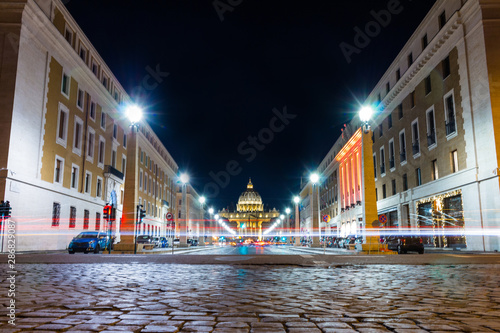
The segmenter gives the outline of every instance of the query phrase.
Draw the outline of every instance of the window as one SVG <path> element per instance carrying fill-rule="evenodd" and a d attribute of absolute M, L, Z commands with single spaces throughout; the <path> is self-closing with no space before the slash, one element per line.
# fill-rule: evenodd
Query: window
<path fill-rule="evenodd" d="M 126 159 L 123 155 L 122 160 L 122 172 L 125 176 L 126 168 Z"/>
<path fill-rule="evenodd" d="M 116 148 L 113 148 L 112 152 L 111 161 L 111 166 L 116 169 L 116 157 L 117 151 L 116 153 Z"/>
<path fill-rule="evenodd" d="M 377 170 L 376 166 L 377 166 L 376 156 L 374 153 L 373 157 L 374 171 L 374 177 L 376 180 L 377 176 Z"/>
<path fill-rule="evenodd" d="M 432 163 L 432 180 L 437 180 L 438 178 L 438 167 L 437 160 L 433 160 Z"/>
<path fill-rule="evenodd" d="M 416 100 L 415 91 L 414 91 L 410 93 L 410 102 L 411 108 L 414 108 L 416 105 Z"/>
<path fill-rule="evenodd" d="M 106 114 L 103 112 L 101 112 L 101 117 L 100 126 L 104 131 L 106 128 Z"/>
<path fill-rule="evenodd" d="M 149 194 L 153 193 L 152 192 L 152 179 L 153 178 L 149 177 L 148 190 Z"/>
<path fill-rule="evenodd" d="M 142 169 L 140 169 L 139 176 L 139 189 L 142 190 L 143 180 L 143 173 Z"/>
<path fill-rule="evenodd" d="M 80 156 L 81 155 L 82 137 L 83 122 L 80 118 L 75 116 L 74 132 L 73 145 L 73 152 Z"/>
<path fill-rule="evenodd" d="M 413 155 L 416 155 L 420 153 L 419 137 L 418 126 L 418 120 L 416 120 L 412 122 L 412 147 Z"/>
<path fill-rule="evenodd" d="M 143 163 L 144 161 L 144 152 L 141 152 L 140 155 L 140 162 Z"/>
<path fill-rule="evenodd" d="M 451 73 L 450 59 L 449 56 L 442 61 L 442 65 L 443 79 L 447 78 Z"/>
<path fill-rule="evenodd" d="M 431 83 L 431 77 L 430 75 L 426 77 L 424 81 L 425 87 L 425 94 L 427 95 L 431 92 L 432 88 Z"/>
<path fill-rule="evenodd" d="M 398 107 L 398 113 L 399 119 L 402 119 L 403 117 L 403 106 L 401 103 Z"/>
<path fill-rule="evenodd" d="M 394 141 L 392 138 L 389 142 L 389 162 L 390 168 L 391 170 L 395 168 L 395 158 L 394 145 Z"/>
<path fill-rule="evenodd" d="M 435 145 L 436 145 L 436 135 L 435 124 L 434 111 L 431 107 L 431 109 L 427 111 L 427 140 L 428 146 L 429 148 Z"/>
<path fill-rule="evenodd" d="M 420 186 L 422 183 L 421 174 L 421 170 L 422 169 L 418 168 L 416 170 L 416 186 Z"/>
<path fill-rule="evenodd" d="M 399 134 L 400 153 L 400 161 L 401 163 L 406 162 L 406 145 L 405 132 L 403 129 Z"/>
<path fill-rule="evenodd" d="M 455 150 L 451 152 L 451 165 L 452 173 L 456 173 L 458 170 L 458 154 L 457 150 Z"/>
<path fill-rule="evenodd" d="M 100 231 L 100 228 L 101 216 L 99 212 L 96 212 L 95 223 L 95 231 Z"/>
<path fill-rule="evenodd" d="M 85 192 L 86 194 L 90 194 L 91 190 L 92 180 L 92 174 L 90 172 L 86 171 L 85 180 Z"/>
<path fill-rule="evenodd" d="M 101 198 L 102 194 L 102 179 L 99 177 L 97 177 L 96 195 L 97 198 Z"/>
<path fill-rule="evenodd" d="M 428 37 L 426 33 L 422 38 L 422 50 L 424 50 L 428 45 Z"/>
<path fill-rule="evenodd" d="M 69 226 L 69 228 L 75 228 L 76 226 L 76 207 L 72 206 L 70 208 Z"/>
<path fill-rule="evenodd" d="M 408 183 L 407 174 L 405 173 L 402 178 L 403 178 L 403 191 L 407 191 L 408 189 Z"/>
<path fill-rule="evenodd" d="M 59 105 L 59 109 L 57 135 L 56 142 L 64 147 L 66 147 L 67 141 L 68 125 L 69 111 L 64 105 L 60 104 Z"/>
<path fill-rule="evenodd" d="M 378 126 L 379 130 L 379 137 L 382 137 L 383 135 L 383 122 Z"/>
<path fill-rule="evenodd" d="M 384 147 L 381 147 L 380 150 L 380 171 L 381 175 L 384 175 L 386 173 L 385 170 L 385 154 Z"/>
<path fill-rule="evenodd" d="M 52 222 L 51 226 L 54 227 L 55 227 L 59 226 L 60 222 L 60 211 L 61 207 L 60 203 L 58 203 L 54 202 L 53 205 L 52 218 Z"/>
<path fill-rule="evenodd" d="M 56 183 L 62 185 L 63 181 L 63 177 L 64 161 L 63 159 L 57 156 L 56 157 L 55 162 L 54 179 L 54 183 Z"/>
<path fill-rule="evenodd" d="M 63 72 L 62 79 L 61 88 L 61 92 L 65 97 L 69 98 L 70 88 L 70 77 L 64 73 Z"/>
<path fill-rule="evenodd" d="M 144 173 L 144 192 L 147 192 L 148 178 L 146 173 Z"/>
<path fill-rule="evenodd" d="M 95 102 L 91 102 L 90 105 L 90 111 L 89 113 L 91 120 L 95 121 L 96 113 L 96 104 Z"/>
<path fill-rule="evenodd" d="M 387 95 L 390 91 L 390 82 L 387 82 L 386 85 L 386 93 Z"/>
<path fill-rule="evenodd" d="M 68 43 L 72 46 L 73 46 L 73 31 L 71 30 L 67 27 L 65 27 L 65 30 L 64 37 Z"/>
<path fill-rule="evenodd" d="M 396 81 L 399 81 L 401 78 L 401 72 L 399 68 L 396 70 Z"/>
<path fill-rule="evenodd" d="M 88 230 L 89 228 L 89 226 L 90 214 L 88 210 L 84 210 L 83 227 L 84 230 Z"/>
<path fill-rule="evenodd" d="M 77 98 L 77 102 L 76 100 L 77 106 L 80 110 L 83 110 L 84 102 L 84 92 L 80 89 L 78 89 Z"/>
<path fill-rule="evenodd" d="M 375 188 L 376 200 L 377 202 L 378 200 L 378 190 L 379 189 Z"/>
<path fill-rule="evenodd" d="M 445 118 L 446 134 L 447 136 L 456 133 L 456 127 L 455 110 L 454 103 L 453 92 L 452 92 L 446 96 L 445 97 Z"/>
<path fill-rule="evenodd" d="M 396 187 L 396 180 L 394 179 L 393 178 L 391 182 L 392 188 L 392 195 L 396 195 L 397 192 Z"/>
<path fill-rule="evenodd" d="M 71 188 L 73 189 L 77 189 L 78 183 L 79 168 L 77 165 L 73 164 L 72 166 L 71 181 Z"/>
<path fill-rule="evenodd" d="M 82 46 L 84 45 L 80 45 L 80 49 L 79 54 L 80 58 L 86 63 L 87 63 L 87 50 Z"/>
<path fill-rule="evenodd" d="M 96 60 L 92 59 L 91 69 L 94 74 L 98 79 L 99 77 L 99 69 L 98 64 L 94 61 Z"/>
<path fill-rule="evenodd" d="M 391 129 L 393 125 L 392 122 L 392 114 L 393 113 L 389 114 L 387 120 L 388 118 L 388 129 Z"/>
<path fill-rule="evenodd" d="M 446 24 L 446 14 L 444 10 L 440 15 L 439 18 L 439 29 L 442 29 Z"/>
<path fill-rule="evenodd" d="M 413 63 L 413 57 L 412 53 L 409 53 L 408 58 L 407 56 L 408 63 L 408 67 L 410 67 Z"/>
<path fill-rule="evenodd" d="M 95 132 L 92 127 L 88 127 L 88 141 L 87 154 L 87 158 L 91 161 L 93 161 L 94 155 L 95 136 Z"/>
<path fill-rule="evenodd" d="M 117 139 L 117 133 L 118 127 L 117 129 L 117 124 L 113 124 L 113 138 L 116 139 Z"/>
<path fill-rule="evenodd" d="M 383 199 L 387 198 L 386 197 L 386 185 L 384 184 L 382 185 L 382 189 Z"/>
<path fill-rule="evenodd" d="M 108 88 L 108 79 L 107 77 L 103 72 L 102 77 L 102 81 L 101 81 L 103 85 L 107 90 Z"/>
<path fill-rule="evenodd" d="M 125 133 L 123 136 L 123 147 L 126 148 L 127 144 L 127 137 Z"/>
<path fill-rule="evenodd" d="M 98 166 L 102 167 L 104 166 L 105 150 L 105 139 L 101 136 L 99 136 L 99 142 L 98 161 Z"/>
<path fill-rule="evenodd" d="M 382 100 L 380 92 L 377 97 L 378 104 L 380 104 Z"/>

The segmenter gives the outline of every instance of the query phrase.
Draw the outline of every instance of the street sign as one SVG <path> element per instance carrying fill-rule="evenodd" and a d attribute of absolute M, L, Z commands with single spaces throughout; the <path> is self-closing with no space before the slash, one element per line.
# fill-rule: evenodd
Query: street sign
<path fill-rule="evenodd" d="M 170 212 L 169 211 L 166 215 L 166 219 L 170 221 L 173 220 L 173 214 Z"/>
<path fill-rule="evenodd" d="M 385 224 L 387 222 L 387 218 L 386 214 L 382 214 L 379 216 L 379 220 L 381 224 Z"/>
<path fill-rule="evenodd" d="M 330 217 L 329 215 L 324 215 L 323 217 L 323 221 L 327 223 L 329 222 L 331 218 Z"/>

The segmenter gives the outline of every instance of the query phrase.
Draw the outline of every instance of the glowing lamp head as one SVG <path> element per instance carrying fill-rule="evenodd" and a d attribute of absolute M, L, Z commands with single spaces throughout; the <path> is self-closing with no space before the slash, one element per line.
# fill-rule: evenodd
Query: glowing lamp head
<path fill-rule="evenodd" d="M 212 208 L 213 207 L 209 208 L 208 212 L 210 213 L 208 214 L 213 214 L 214 213 L 214 209 Z"/>
<path fill-rule="evenodd" d="M 286 208 L 285 210 L 286 214 L 290 214 L 291 211 L 290 208 Z"/>
<path fill-rule="evenodd" d="M 184 184 L 188 183 L 189 181 L 189 176 L 185 173 L 184 173 L 180 175 L 180 181 Z"/>
<path fill-rule="evenodd" d="M 367 106 L 363 106 L 359 112 L 359 114 L 360 120 L 365 123 L 367 123 L 371 118 L 374 112 L 372 108 L 373 107 Z"/>
<path fill-rule="evenodd" d="M 215 220 L 218 220 L 219 219 L 219 215 L 217 214 L 214 216 Z"/>
<path fill-rule="evenodd" d="M 296 195 L 293 199 L 294 203 L 297 204 L 300 202 L 300 198 L 297 196 Z"/>
<path fill-rule="evenodd" d="M 282 214 L 281 216 L 280 214 L 280 219 L 283 220 L 284 220 L 285 216 Z"/>
<path fill-rule="evenodd" d="M 319 175 L 316 173 L 314 173 L 310 175 L 310 180 L 313 184 L 317 184 L 319 181 Z"/>
<path fill-rule="evenodd" d="M 129 105 L 126 109 L 126 116 L 130 121 L 133 124 L 135 124 L 139 122 L 142 118 L 142 109 L 138 106 L 134 104 L 133 105 Z"/>
<path fill-rule="evenodd" d="M 200 196 L 202 197 L 199 197 L 199 201 L 202 205 L 203 204 L 206 202 L 206 198 L 204 196 Z"/>

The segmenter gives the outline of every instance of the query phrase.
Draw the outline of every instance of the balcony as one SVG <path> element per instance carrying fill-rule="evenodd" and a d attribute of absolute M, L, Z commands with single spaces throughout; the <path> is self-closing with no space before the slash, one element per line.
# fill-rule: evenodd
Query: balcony
<path fill-rule="evenodd" d="M 395 167 L 395 161 L 393 156 L 389 161 L 390 169 L 394 169 Z"/>
<path fill-rule="evenodd" d="M 110 165 L 106 165 L 105 168 L 104 172 L 105 174 L 107 173 L 112 175 L 118 178 L 118 179 L 123 181 L 124 175 L 123 173 L 119 171 L 115 168 Z"/>
<path fill-rule="evenodd" d="M 412 148 L 413 154 L 414 155 L 418 154 L 420 151 L 420 147 L 418 139 L 417 141 L 416 141 L 412 144 Z"/>
<path fill-rule="evenodd" d="M 406 151 L 404 150 L 400 152 L 400 158 L 401 162 L 407 161 L 406 160 Z"/>
<path fill-rule="evenodd" d="M 450 120 L 446 122 L 446 134 L 447 136 L 451 134 L 456 132 L 456 125 L 455 118 L 453 117 L 448 119 Z"/>
<path fill-rule="evenodd" d="M 434 130 L 432 130 L 429 134 L 428 132 L 427 139 L 428 147 L 429 147 L 435 144 L 436 142 L 436 134 Z"/>

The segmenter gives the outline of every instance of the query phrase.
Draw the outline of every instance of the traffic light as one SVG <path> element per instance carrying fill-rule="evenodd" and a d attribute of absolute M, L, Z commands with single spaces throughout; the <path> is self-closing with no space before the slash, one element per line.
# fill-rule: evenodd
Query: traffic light
<path fill-rule="evenodd" d="M 103 218 L 107 220 L 108 219 L 111 217 L 111 213 L 112 207 L 110 205 L 106 205 L 103 210 Z"/>
<path fill-rule="evenodd" d="M 146 210 L 142 209 L 139 209 L 139 219 L 138 223 L 143 223 L 143 220 L 146 215 Z"/>
<path fill-rule="evenodd" d="M 0 206 L 0 217 L 6 218 L 10 218 L 11 216 L 11 208 L 10 203 L 9 201 L 3 202 L 5 201 L 1 201 Z"/>

